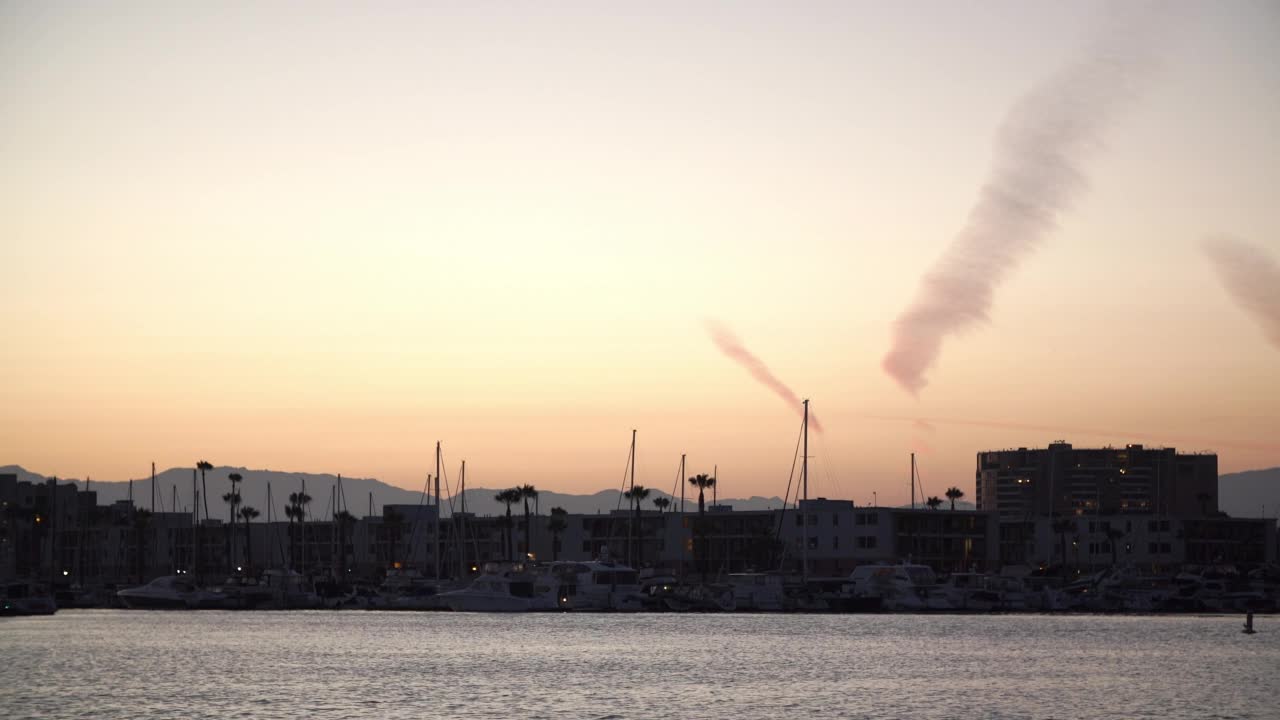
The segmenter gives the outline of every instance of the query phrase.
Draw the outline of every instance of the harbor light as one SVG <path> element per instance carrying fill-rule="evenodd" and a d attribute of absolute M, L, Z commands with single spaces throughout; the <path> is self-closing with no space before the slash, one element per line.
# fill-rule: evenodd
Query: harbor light
<path fill-rule="evenodd" d="M 62 574 L 64 577 L 69 575 L 69 571 L 68 570 L 64 570 L 63 569 Z"/>
<path fill-rule="evenodd" d="M 242 567 L 238 566 L 236 568 L 237 573 L 238 572 L 242 572 Z"/>

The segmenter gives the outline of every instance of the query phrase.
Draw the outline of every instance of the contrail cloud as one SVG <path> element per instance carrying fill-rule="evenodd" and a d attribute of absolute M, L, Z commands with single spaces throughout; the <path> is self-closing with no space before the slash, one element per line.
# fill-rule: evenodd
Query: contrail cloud
<path fill-rule="evenodd" d="M 1263 248 L 1231 237 L 1219 236 L 1204 240 L 1203 249 L 1214 267 L 1222 284 L 1236 304 L 1252 317 L 1259 324 L 1270 343 L 1280 350 L 1280 262 Z"/>
<path fill-rule="evenodd" d="M 737 336 L 725 326 L 715 321 L 707 321 L 704 325 L 711 338 L 723 353 L 745 368 L 756 380 L 779 396 L 791 407 L 803 413 L 803 401 L 784 383 L 757 357 L 745 348 Z M 811 409 L 809 416 L 810 427 L 819 432 L 823 431 L 822 426 Z"/>
<path fill-rule="evenodd" d="M 1010 109 L 996 135 L 989 174 L 961 231 L 922 279 L 913 302 L 894 321 L 891 347 L 881 367 L 906 390 L 916 395 L 927 383 L 926 373 L 937 364 L 944 340 L 987 321 L 994 291 L 1055 228 L 1062 213 L 1070 209 L 1087 185 L 1079 160 L 1099 143 L 1100 134 L 1135 93 L 1148 65 L 1142 31 L 1152 23 L 1136 18 L 1128 24 L 1113 20 L 1079 58 L 1022 96 Z"/>

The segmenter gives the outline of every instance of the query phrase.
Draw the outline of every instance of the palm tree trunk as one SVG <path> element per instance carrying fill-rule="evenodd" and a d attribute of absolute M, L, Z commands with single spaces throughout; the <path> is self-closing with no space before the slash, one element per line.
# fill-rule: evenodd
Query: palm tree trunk
<path fill-rule="evenodd" d="M 698 525 L 698 534 L 700 537 L 702 547 L 698 561 L 699 570 L 701 575 L 702 583 L 706 584 L 706 576 L 707 560 L 706 556 L 707 548 L 707 542 L 705 528 L 705 514 L 704 493 L 702 488 L 700 488 L 698 500 L 698 508 L 699 512 Z"/>
<path fill-rule="evenodd" d="M 521 559 L 527 559 L 530 548 L 530 535 L 531 531 L 530 516 L 530 512 L 527 495 L 523 499 L 524 511 L 524 519 L 525 523 L 524 528 L 523 541 L 524 553 Z"/>
<path fill-rule="evenodd" d="M 635 504 L 635 520 L 637 541 L 636 546 L 636 562 L 635 569 L 639 569 L 643 564 L 643 532 L 641 508 L 638 498 Z"/>
<path fill-rule="evenodd" d="M 506 519 L 507 541 L 506 545 L 507 555 L 507 561 L 514 561 L 513 534 L 513 527 L 511 509 L 511 503 L 506 504 Z"/>

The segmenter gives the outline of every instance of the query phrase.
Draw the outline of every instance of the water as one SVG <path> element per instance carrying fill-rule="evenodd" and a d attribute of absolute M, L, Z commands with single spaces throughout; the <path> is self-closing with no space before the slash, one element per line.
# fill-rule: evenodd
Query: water
<path fill-rule="evenodd" d="M 459 718 L 969 718 L 1277 718 L 1280 712 L 1280 616 L 1258 616 L 1256 636 L 1242 635 L 1239 616 L 1118 617 L 1112 616 L 744 615 L 494 615 L 451 613 L 311 612 L 161 612 L 62 611 L 53 617 L 0 619 L 0 717 L 171 718 L 178 717 Z"/>

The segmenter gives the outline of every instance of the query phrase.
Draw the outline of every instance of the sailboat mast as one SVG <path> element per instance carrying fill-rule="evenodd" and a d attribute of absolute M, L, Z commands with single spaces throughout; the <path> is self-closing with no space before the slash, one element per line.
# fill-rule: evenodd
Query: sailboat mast
<path fill-rule="evenodd" d="M 199 572 L 199 556 L 197 536 L 198 530 L 198 518 L 199 512 L 197 484 L 198 469 L 193 468 L 192 490 L 193 492 L 192 515 L 192 561 L 190 569 L 193 570 L 198 578 Z"/>
<path fill-rule="evenodd" d="M 155 473 L 155 463 L 151 462 L 151 512 L 155 513 L 156 484 Z"/>
<path fill-rule="evenodd" d="M 680 511 L 683 515 L 685 511 L 685 482 L 686 454 L 682 454 L 681 459 L 678 483 L 680 487 Z"/>
<path fill-rule="evenodd" d="M 434 489 L 436 512 L 433 556 L 434 558 L 434 577 L 439 582 L 441 571 L 440 540 L 440 524 L 442 520 L 442 513 L 440 489 L 440 475 L 441 453 L 440 441 L 436 443 Z"/>
<path fill-rule="evenodd" d="M 637 430 L 633 429 L 632 439 L 630 451 L 630 457 L 629 470 L 630 474 L 629 485 L 629 490 L 634 491 L 636 444 L 636 438 Z M 632 535 L 636 532 L 636 528 L 631 527 L 632 523 L 628 522 L 628 530 L 627 551 L 628 549 L 627 563 L 634 567 L 636 564 L 634 559 L 635 549 L 634 547 L 635 543 L 632 539 Z M 637 508 L 639 507 L 639 502 L 633 498 Z"/>
<path fill-rule="evenodd" d="M 910 481 L 911 485 L 911 505 L 912 509 L 915 509 L 915 482 L 916 474 L 915 453 L 912 451 L 911 456 Z"/>
<path fill-rule="evenodd" d="M 804 506 L 807 506 L 808 496 L 807 476 L 808 456 L 807 446 L 808 438 L 809 400 L 805 398 L 803 402 L 804 408 L 804 414 L 803 429 L 802 482 Z M 801 511 L 802 525 L 802 578 L 807 584 L 808 570 L 808 538 L 807 507 L 803 507 Z"/>
<path fill-rule="evenodd" d="M 460 475 L 461 512 L 459 527 L 459 547 L 460 577 L 465 577 L 466 567 L 466 561 L 465 557 L 466 553 L 466 529 L 465 525 L 466 515 L 466 502 L 465 473 L 466 467 L 465 460 L 462 460 Z"/>

